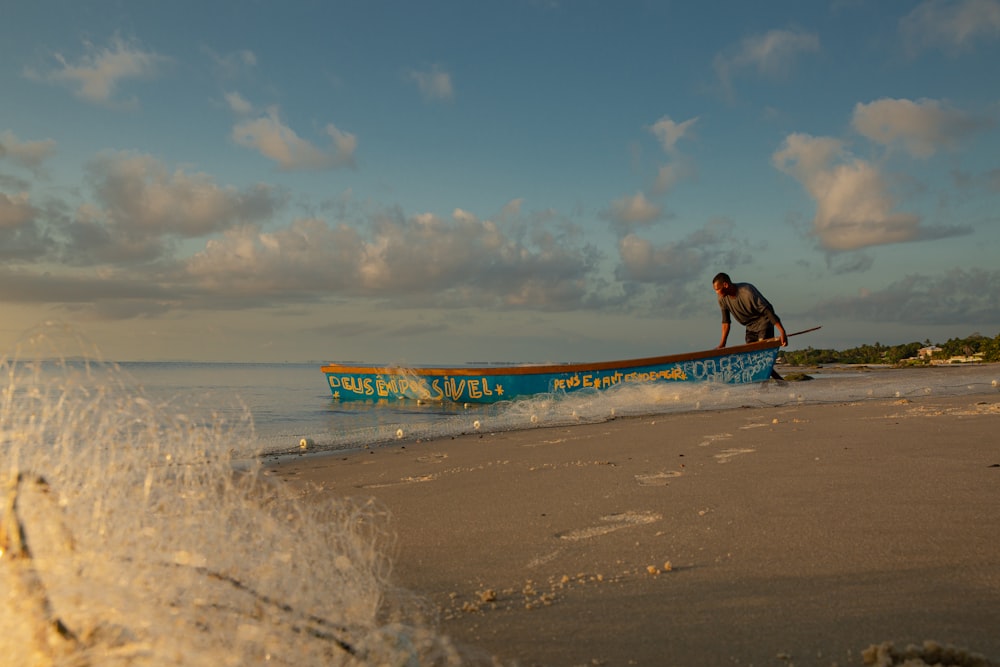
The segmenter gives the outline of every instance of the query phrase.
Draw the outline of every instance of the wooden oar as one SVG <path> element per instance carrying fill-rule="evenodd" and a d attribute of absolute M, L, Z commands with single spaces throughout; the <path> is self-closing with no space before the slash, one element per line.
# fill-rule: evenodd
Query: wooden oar
<path fill-rule="evenodd" d="M 795 336 L 815 331 L 821 328 L 821 325 L 808 329 L 789 334 L 787 334 L 787 337 Z"/>

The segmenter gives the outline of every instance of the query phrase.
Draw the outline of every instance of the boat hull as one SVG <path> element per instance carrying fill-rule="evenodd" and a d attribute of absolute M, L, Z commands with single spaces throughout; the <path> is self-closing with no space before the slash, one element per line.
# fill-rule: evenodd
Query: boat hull
<path fill-rule="evenodd" d="M 389 401 L 398 400 L 451 401 L 461 403 L 491 403 L 539 394 L 608 389 L 624 384 L 695 382 L 714 382 L 732 384 L 761 382 L 769 379 L 780 345 L 778 338 L 740 346 L 678 355 L 595 363 L 471 367 L 415 367 L 328 364 L 321 367 L 335 400 Z"/>

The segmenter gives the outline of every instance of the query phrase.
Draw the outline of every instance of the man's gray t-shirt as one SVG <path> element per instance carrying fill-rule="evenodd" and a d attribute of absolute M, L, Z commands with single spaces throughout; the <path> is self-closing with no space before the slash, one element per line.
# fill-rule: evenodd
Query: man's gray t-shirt
<path fill-rule="evenodd" d="M 730 314 L 741 324 L 751 331 L 764 331 L 769 324 L 775 325 L 780 322 L 774 311 L 772 306 L 762 294 L 750 283 L 734 283 L 737 292 L 735 296 L 719 295 L 718 300 L 722 314 L 722 323 L 727 324 L 731 323 Z"/>

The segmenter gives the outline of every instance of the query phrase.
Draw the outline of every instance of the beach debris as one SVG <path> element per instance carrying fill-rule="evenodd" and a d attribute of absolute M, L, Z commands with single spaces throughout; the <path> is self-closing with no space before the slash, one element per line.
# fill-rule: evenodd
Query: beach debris
<path fill-rule="evenodd" d="M 19 589 L 19 614 L 36 618 L 38 626 L 32 634 L 36 656 L 47 656 L 54 665 L 74 655 L 81 655 L 93 651 L 112 651 L 122 656 L 139 655 L 145 651 L 144 642 L 137 641 L 136 633 L 124 626 L 101 623 L 91 626 L 93 621 L 82 615 L 73 619 L 74 633 L 69 621 L 58 614 L 55 593 L 46 580 L 46 575 L 57 581 L 59 577 L 36 563 L 36 550 L 61 552 L 61 559 L 78 557 L 78 547 L 58 500 L 45 478 L 39 475 L 19 473 L 9 479 L 6 501 L 0 520 L 0 557 L 6 566 L 3 573 Z M 320 616 L 299 612 L 289 605 L 255 589 L 237 577 L 210 569 L 204 556 L 181 550 L 174 554 L 173 560 L 149 564 L 154 569 L 171 570 L 184 577 L 221 584 L 223 588 L 252 600 L 247 617 L 263 616 L 262 609 L 267 608 L 277 616 L 286 615 L 284 621 L 296 633 L 331 643 L 348 654 L 358 655 L 358 648 L 344 637 L 350 632 L 347 628 Z M 67 599 L 57 600 L 68 609 Z M 218 594 L 220 600 L 228 594 L 224 590 Z M 52 557 L 46 553 L 43 562 Z"/>
<path fill-rule="evenodd" d="M 401 428 L 397 430 L 396 435 L 397 439 L 402 439 L 404 436 L 404 432 L 402 428 Z"/>
<path fill-rule="evenodd" d="M 767 427 L 765 426 L 769 425 L 763 422 L 758 423 L 753 423 L 747 424 L 740 426 L 740 430 L 748 430 L 756 428 Z M 704 442 L 699 446 L 704 446 L 710 444 L 710 442 Z"/>
<path fill-rule="evenodd" d="M 306 450 L 314 446 L 314 442 L 307 438 L 301 438 L 299 445 L 301 450 Z"/>
<path fill-rule="evenodd" d="M 895 648 L 891 641 L 876 645 L 871 645 L 862 652 L 863 664 L 875 667 L 891 667 L 895 666 L 908 667 L 934 666 L 947 667 L 997 667 L 997 663 L 992 662 L 983 655 L 950 645 L 944 645 L 932 640 L 926 640 L 919 646 L 912 644 L 901 650 Z"/>
<path fill-rule="evenodd" d="M 34 504 L 57 518 L 53 523 L 57 535 L 48 537 L 57 541 L 63 549 L 73 549 L 73 540 L 58 510 L 57 501 L 52 498 L 49 485 L 44 477 L 17 473 L 9 482 L 0 523 L 0 560 L 5 566 L 3 573 L 19 603 L 19 614 L 37 619 L 38 624 L 31 637 L 36 655 L 63 658 L 80 650 L 82 645 L 78 637 L 55 612 L 50 593 L 35 564 L 32 548 L 29 544 L 30 533 L 22 516 L 23 510 L 19 505 Z"/>
<path fill-rule="evenodd" d="M 444 610 L 444 620 L 455 620 L 469 614 L 484 614 L 495 611 L 510 611 L 520 609 L 528 611 L 557 604 L 561 598 L 570 593 L 573 588 L 604 583 L 618 583 L 625 579 L 647 574 L 644 569 L 631 569 L 615 574 L 579 572 L 573 575 L 567 573 L 549 577 L 545 586 L 533 580 L 527 580 L 520 588 L 514 587 L 499 589 L 482 586 L 465 596 L 456 591 L 448 593 L 449 604 Z M 669 571 L 670 561 L 665 561 L 663 571 Z"/>
<path fill-rule="evenodd" d="M 646 570 L 647 574 L 654 576 L 667 572 L 671 572 L 673 568 L 671 561 L 668 560 L 663 563 L 662 568 L 655 565 L 647 565 Z"/>
<path fill-rule="evenodd" d="M 753 453 L 757 450 L 750 448 L 730 448 L 714 455 L 714 458 L 721 464 L 727 463 L 734 457 L 745 454 Z"/>
<path fill-rule="evenodd" d="M 642 473 L 633 475 L 639 486 L 667 486 L 669 483 L 669 479 L 681 476 L 681 472 L 670 470 L 672 471 L 661 471 L 654 473 Z"/>
<path fill-rule="evenodd" d="M 456 665 L 457 650 L 389 580 L 392 537 L 387 510 L 368 500 L 316 498 L 270 480 L 253 468 L 237 467 L 228 455 L 234 442 L 253 439 L 251 415 L 221 411 L 201 421 L 176 408 L 200 408 L 177 398 L 164 403 L 147 399 L 116 366 L 73 353 L 70 362 L 50 350 L 46 331 L 27 339 L 33 348 L 19 347 L 15 362 L 0 359 L 9 387 L 0 388 L 0 616 L 0 664 L 9 665 L 96 667 L 206 667 L 267 664 L 283 667 L 328 667 L 332 665 Z"/>
<path fill-rule="evenodd" d="M 558 533 L 557 537 L 562 540 L 576 541 L 601 536 L 625 528 L 652 523 L 663 519 L 659 513 L 649 511 L 645 512 L 627 511 L 627 512 L 612 514 L 601 517 L 602 524 L 580 529 Z"/>

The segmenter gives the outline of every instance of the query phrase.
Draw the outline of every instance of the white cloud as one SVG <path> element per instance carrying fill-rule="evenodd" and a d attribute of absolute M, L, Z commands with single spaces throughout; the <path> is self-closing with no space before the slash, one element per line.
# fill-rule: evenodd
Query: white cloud
<path fill-rule="evenodd" d="M 791 134 L 772 156 L 773 164 L 780 170 L 796 178 L 816 201 L 817 211 L 813 223 L 813 230 L 823 248 L 833 251 L 854 250 L 869 246 L 915 240 L 921 237 L 920 219 L 917 215 L 893 211 L 894 204 L 881 173 L 870 163 L 847 154 L 839 140 L 828 138 L 817 138 L 804 134 Z"/>
<path fill-rule="evenodd" d="M 451 100 L 454 96 L 454 90 L 451 75 L 436 65 L 429 69 L 421 71 L 410 70 L 407 77 L 416 82 L 423 97 L 427 100 Z"/>
<path fill-rule="evenodd" d="M 50 272 L 35 274 L 25 271 L 11 271 L 0 267 L 0 301 L 12 303 L 33 303 L 58 304 L 66 307 L 77 315 L 97 316 L 102 319 L 125 319 L 141 315 L 160 314 L 169 309 L 169 302 L 177 296 L 170 294 L 170 290 L 154 282 L 138 281 L 126 276 L 112 274 L 100 276 Z"/>
<path fill-rule="evenodd" d="M 0 134 L 0 159 L 8 158 L 17 164 L 33 171 L 37 172 L 44 161 L 55 153 L 56 142 L 50 139 L 35 141 L 22 142 L 11 131 L 5 131 Z"/>
<path fill-rule="evenodd" d="M 911 274 L 903 279 L 875 289 L 864 289 L 858 296 L 833 299 L 817 304 L 814 313 L 823 317 L 878 322 L 890 321 L 908 324 L 937 324 L 954 326 L 957 322 L 969 326 L 996 326 L 1000 321 L 1000 270 L 970 269 L 955 268 L 938 275 Z"/>
<path fill-rule="evenodd" d="M 618 248 L 621 264 L 617 271 L 618 278 L 624 281 L 657 284 L 685 284 L 701 278 L 707 267 L 713 264 L 728 266 L 735 264 L 745 244 L 734 240 L 731 234 L 733 226 L 730 221 L 717 220 L 679 240 L 658 245 L 634 234 L 629 234 L 620 239 Z"/>
<path fill-rule="evenodd" d="M 150 261 L 164 256 L 169 252 L 171 239 L 197 238 L 216 233 L 231 226 L 250 223 L 272 217 L 277 203 L 276 197 L 268 187 L 260 186 L 241 191 L 235 188 L 219 186 L 209 175 L 178 170 L 171 172 L 155 158 L 137 153 L 105 153 L 88 165 L 88 177 L 97 201 L 78 206 L 73 223 L 64 226 L 69 238 L 66 261 L 75 264 L 122 261 Z"/>
<path fill-rule="evenodd" d="M 725 54 L 718 54 L 714 61 L 715 70 L 725 91 L 731 94 L 733 77 L 740 72 L 749 70 L 770 78 L 780 78 L 787 75 L 801 54 L 820 51 L 820 42 L 817 34 L 798 30 L 784 30 L 774 29 L 761 34 L 752 35 L 742 40 L 739 45 Z"/>
<path fill-rule="evenodd" d="M 520 215 L 524 202 L 523 198 L 516 198 L 505 204 L 501 211 L 500 216 L 502 218 L 516 218 Z"/>
<path fill-rule="evenodd" d="M 256 56 L 252 51 L 245 49 L 232 52 L 222 55 L 217 54 L 207 47 L 204 50 L 212 60 L 218 75 L 225 79 L 235 79 L 248 72 L 257 65 L 257 60 Z"/>
<path fill-rule="evenodd" d="M 261 154 L 276 162 L 284 171 L 317 170 L 354 166 L 357 143 L 356 137 L 352 134 L 341 131 L 332 124 L 326 126 L 325 131 L 332 143 L 332 148 L 322 149 L 301 138 L 280 120 L 278 109 L 271 107 L 265 116 L 239 123 L 233 128 L 232 137 L 237 144 L 258 150 Z"/>
<path fill-rule="evenodd" d="M 655 178 L 653 184 L 652 190 L 654 194 L 661 195 L 665 194 L 673 190 L 676 185 L 683 179 L 689 178 L 696 173 L 696 169 L 693 165 L 691 160 L 681 156 L 678 160 L 659 167 Z"/>
<path fill-rule="evenodd" d="M 0 191 L 0 230 L 9 230 L 21 227 L 35 218 L 37 212 L 30 202 L 27 192 L 16 195 L 10 196 Z"/>
<path fill-rule="evenodd" d="M 628 234 L 619 240 L 619 254 L 621 261 L 620 278 L 640 282 L 660 282 L 667 279 L 691 275 L 690 271 L 700 271 L 701 267 L 696 265 L 700 258 L 684 252 L 672 243 L 657 247 L 650 240 L 642 238 L 634 234 Z"/>
<path fill-rule="evenodd" d="M 668 116 L 663 116 L 649 128 L 651 132 L 659 141 L 665 153 L 672 157 L 672 163 L 659 167 L 652 189 L 655 194 L 661 195 L 670 191 L 684 177 L 693 171 L 689 162 L 677 149 L 678 142 L 689 135 L 698 120 L 698 116 L 679 123 L 674 121 Z"/>
<path fill-rule="evenodd" d="M 10 195 L 0 192 L 0 261 L 30 262 L 43 256 L 54 247 L 53 241 L 47 237 L 38 221 L 40 211 L 32 205 L 28 193 L 24 192 L 16 195 Z"/>
<path fill-rule="evenodd" d="M 676 149 L 676 145 L 679 140 L 685 137 L 698 120 L 698 116 L 679 123 L 675 122 L 666 115 L 657 121 L 650 129 L 660 142 L 665 152 L 669 154 L 675 153 Z"/>
<path fill-rule="evenodd" d="M 926 48 L 939 47 L 946 51 L 955 52 L 970 49 L 977 40 L 1000 37 L 1000 0 L 925 0 L 900 21 L 900 28 L 908 50 L 912 55 Z"/>
<path fill-rule="evenodd" d="M 137 99 L 115 100 L 115 93 L 122 82 L 131 79 L 147 79 L 153 77 L 169 59 L 154 52 L 145 50 L 116 36 L 107 48 L 99 48 L 89 43 L 85 43 L 88 53 L 74 63 L 59 53 L 53 54 L 60 66 L 45 73 L 39 73 L 29 69 L 25 73 L 28 77 L 67 85 L 74 89 L 77 96 L 89 102 L 107 106 L 130 107 L 137 105 Z"/>
<path fill-rule="evenodd" d="M 589 251 L 553 234 L 537 230 L 530 240 L 521 241 L 493 222 L 457 209 L 449 219 L 426 213 L 403 219 L 396 214 L 381 216 L 373 221 L 370 236 L 348 225 L 331 226 L 321 219 L 298 220 L 287 228 L 267 232 L 249 227 L 229 229 L 222 238 L 209 240 L 204 250 L 188 260 L 186 272 L 203 288 L 220 294 L 281 295 L 285 298 L 320 298 L 327 295 L 375 297 L 407 305 L 510 307 L 561 309 L 579 306 L 586 295 L 587 279 L 596 262 Z"/>
<path fill-rule="evenodd" d="M 732 235 L 733 223 L 726 220 L 714 220 L 697 230 L 678 240 L 657 244 L 632 233 L 620 238 L 618 248 L 620 262 L 615 271 L 615 278 L 620 281 L 626 298 L 622 300 L 634 308 L 645 307 L 654 317 L 669 311 L 674 317 L 702 311 L 712 298 L 711 287 L 705 274 L 712 275 L 719 270 L 727 270 L 749 261 L 749 245 L 745 239 L 737 239 Z"/>
<path fill-rule="evenodd" d="M 0 300 L 19 299 L 7 287 L 38 295 L 34 301 L 60 305 L 81 316 L 114 319 L 153 315 L 176 310 L 261 308 L 338 298 L 364 297 L 403 307 L 479 307 L 558 311 L 601 302 L 600 255 L 573 224 L 545 212 L 522 219 L 522 200 L 512 200 L 501 210 L 498 223 L 457 208 L 448 218 L 426 213 L 406 218 L 395 209 L 349 225 L 310 217 L 283 226 L 275 219 L 282 197 L 264 186 L 241 189 L 219 185 L 210 175 L 169 167 L 149 155 L 109 152 L 92 161 L 86 174 L 90 198 L 75 205 L 54 200 L 41 211 L 31 207 L 28 195 L 0 196 L 0 259 L 25 263 L 25 268 L 0 287 Z M 50 266 L 36 263 L 47 258 L 59 266 L 58 277 L 50 277 Z M 201 251 L 191 252 L 194 239 L 205 239 Z"/>
<path fill-rule="evenodd" d="M 225 100 L 231 111 L 242 116 L 250 115 L 254 110 L 253 105 L 237 92 L 229 92 L 225 94 Z"/>
<path fill-rule="evenodd" d="M 273 203 L 267 196 L 266 188 L 240 192 L 236 188 L 219 186 L 212 177 L 202 173 L 189 173 L 179 169 L 171 172 L 159 161 L 150 156 L 132 153 L 109 153 L 95 160 L 90 167 L 90 175 L 106 212 L 119 229 L 147 230 L 155 234 L 171 234 L 184 237 L 200 237 L 232 225 L 269 217 L 273 212 Z"/>
<path fill-rule="evenodd" d="M 928 158 L 940 149 L 955 149 L 960 141 L 969 137 L 979 130 L 991 126 L 991 121 L 976 118 L 936 100 L 924 99 L 916 100 L 883 98 L 867 104 L 859 103 L 855 106 L 852 125 L 859 133 L 877 143 L 888 146 L 899 145 L 914 157 Z"/>
<path fill-rule="evenodd" d="M 611 202 L 610 209 L 600 214 L 610 222 L 612 227 L 621 237 L 638 227 L 648 226 L 663 216 L 663 210 L 661 206 L 652 202 L 641 191 L 631 196 L 624 196 Z"/>
<path fill-rule="evenodd" d="M 332 292 L 350 285 L 358 269 L 358 260 L 364 245 L 355 230 L 342 226 L 331 229 L 323 220 L 308 219 L 297 221 L 285 229 L 265 233 L 253 225 L 237 226 L 227 229 L 222 237 L 208 240 L 204 249 L 186 261 L 186 272 L 204 288 L 226 294 L 249 294 L 265 300 L 276 293 L 287 292 L 291 296 L 297 293 L 315 291 L 319 286 Z"/>
<path fill-rule="evenodd" d="M 826 265 L 829 271 L 835 275 L 841 275 L 853 273 L 862 273 L 871 269 L 874 265 L 874 257 L 870 254 L 863 251 L 852 251 L 854 252 L 836 253 L 828 253 L 826 259 Z"/>

